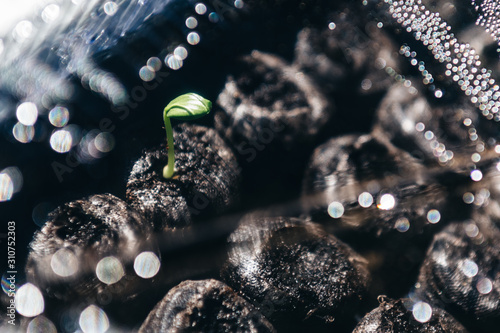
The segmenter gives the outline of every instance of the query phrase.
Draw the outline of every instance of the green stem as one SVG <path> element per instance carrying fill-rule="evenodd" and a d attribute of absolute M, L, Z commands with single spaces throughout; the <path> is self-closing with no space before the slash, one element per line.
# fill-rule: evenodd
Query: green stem
<path fill-rule="evenodd" d="M 168 160 L 168 164 L 167 165 L 163 170 L 163 177 L 167 179 L 173 178 L 172 177 L 174 173 L 175 160 L 174 147 L 173 132 L 171 124 L 170 119 L 169 117 L 164 117 L 165 127 L 166 132 L 167 136 Z"/>

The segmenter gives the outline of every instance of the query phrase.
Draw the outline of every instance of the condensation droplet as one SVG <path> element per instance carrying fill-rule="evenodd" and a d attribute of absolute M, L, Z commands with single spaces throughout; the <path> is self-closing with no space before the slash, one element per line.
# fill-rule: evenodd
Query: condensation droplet
<path fill-rule="evenodd" d="M 34 136 L 35 132 L 34 127 L 32 126 L 26 126 L 18 122 L 13 128 L 13 135 L 16 140 L 22 143 L 27 143 L 31 142 Z"/>
<path fill-rule="evenodd" d="M 109 328 L 110 324 L 109 325 L 109 320 L 105 312 L 100 308 L 94 305 L 90 305 L 80 314 L 79 323 L 80 327 L 84 333 L 102 333 L 106 332 Z"/>
<path fill-rule="evenodd" d="M 198 23 L 197 19 L 193 17 L 188 17 L 185 22 L 186 27 L 190 28 L 188 29 L 193 29 L 197 27 Z"/>
<path fill-rule="evenodd" d="M 207 12 L 207 8 L 205 4 L 201 3 L 197 3 L 195 6 L 195 10 L 197 14 L 202 15 L 206 13 Z"/>
<path fill-rule="evenodd" d="M 52 269 L 54 273 L 62 277 L 66 277 L 74 275 L 78 271 L 79 263 L 77 258 L 72 250 L 66 248 L 62 248 L 52 255 L 50 264 Z"/>
<path fill-rule="evenodd" d="M 439 211 L 435 209 L 432 209 L 428 211 L 427 215 L 427 219 L 430 223 L 434 224 L 439 222 L 441 219 L 441 215 Z"/>
<path fill-rule="evenodd" d="M 56 127 L 63 127 L 68 123 L 69 119 L 69 112 L 67 108 L 60 106 L 56 106 L 49 112 L 49 116 L 48 117 L 51 124 Z"/>
<path fill-rule="evenodd" d="M 396 230 L 402 233 L 403 233 L 409 230 L 410 226 L 410 223 L 408 219 L 403 217 L 404 218 L 400 218 L 396 221 L 395 226 Z"/>
<path fill-rule="evenodd" d="M 427 322 L 431 319 L 432 315 L 432 310 L 431 306 L 427 303 L 423 302 L 418 302 L 413 305 L 412 313 L 413 315 L 416 320 L 422 323 L 426 323 Z"/>
<path fill-rule="evenodd" d="M 192 45 L 197 45 L 200 41 L 200 37 L 198 33 L 196 32 L 190 32 L 187 36 L 187 42 Z"/>
<path fill-rule="evenodd" d="M 477 283 L 476 287 L 479 293 L 483 294 L 487 294 L 491 292 L 493 289 L 493 285 L 491 280 L 487 278 L 481 278 Z"/>
<path fill-rule="evenodd" d="M 107 15 L 111 16 L 115 15 L 118 10 L 118 4 L 112 1 L 108 1 L 110 2 L 105 3 L 103 7 L 104 11 Z"/>
<path fill-rule="evenodd" d="M 334 201 L 335 202 L 330 203 L 328 207 L 328 214 L 333 218 L 340 218 L 344 213 L 344 207 L 342 204 L 342 203 Z"/>
<path fill-rule="evenodd" d="M 31 102 L 24 102 L 17 107 L 16 114 L 17 118 L 21 124 L 22 124 L 26 126 L 31 126 L 35 124 L 38 116 L 38 112 L 37 108 L 35 104 Z"/>
<path fill-rule="evenodd" d="M 147 251 L 148 252 L 143 252 L 138 255 L 135 259 L 134 264 L 134 269 L 137 275 L 145 279 L 154 277 L 158 272 L 160 268 L 161 264 L 158 258 L 155 253 Z"/>
<path fill-rule="evenodd" d="M 53 150 L 59 153 L 64 153 L 68 152 L 71 148 L 72 147 L 73 139 L 71 133 L 67 130 L 64 129 L 56 131 L 51 135 L 50 140 L 50 144 Z"/>
<path fill-rule="evenodd" d="M 483 175 L 481 171 L 476 169 L 471 171 L 470 176 L 472 180 L 477 182 L 481 180 L 483 177 Z"/>
<path fill-rule="evenodd" d="M 30 283 L 26 283 L 17 290 L 15 297 L 16 310 L 22 315 L 26 317 L 34 317 L 40 314 L 44 311 L 44 299 L 39 289 L 34 285 Z"/>
<path fill-rule="evenodd" d="M 365 208 L 369 207 L 373 204 L 374 200 L 372 195 L 371 194 L 367 192 L 362 192 L 358 197 L 358 201 L 360 205 L 361 206 Z"/>
<path fill-rule="evenodd" d="M 30 321 L 29 325 L 28 325 L 26 333 L 57 333 L 57 330 L 54 324 L 47 318 L 43 316 L 39 316 Z"/>
<path fill-rule="evenodd" d="M 117 282 L 125 275 L 123 267 L 119 259 L 113 256 L 109 256 L 102 259 L 98 262 L 96 269 L 96 275 L 100 281 L 106 284 L 112 284 Z"/>
<path fill-rule="evenodd" d="M 463 201 L 467 204 L 469 204 L 473 203 L 474 199 L 474 195 L 472 193 L 468 192 L 467 192 L 465 193 L 464 193 L 463 197 Z"/>
<path fill-rule="evenodd" d="M 478 266 L 474 261 L 467 259 L 463 261 L 461 266 L 461 270 L 464 274 L 466 276 L 470 278 L 471 278 L 477 275 L 479 270 Z"/>
<path fill-rule="evenodd" d="M 379 199 L 377 206 L 378 209 L 385 210 L 390 210 L 394 208 L 396 203 L 394 196 L 390 194 L 383 194 Z"/>

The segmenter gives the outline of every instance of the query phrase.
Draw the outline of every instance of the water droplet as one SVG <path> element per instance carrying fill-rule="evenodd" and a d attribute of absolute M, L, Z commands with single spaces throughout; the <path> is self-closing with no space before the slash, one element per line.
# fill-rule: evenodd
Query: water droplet
<path fill-rule="evenodd" d="M 111 16 L 115 15 L 118 10 L 118 4 L 112 1 L 105 3 L 103 7 L 104 11 L 107 15 Z"/>
<path fill-rule="evenodd" d="M 378 201 L 377 208 L 383 210 L 390 210 L 394 208 L 396 203 L 394 196 L 390 194 L 383 194 L 379 199 Z"/>
<path fill-rule="evenodd" d="M 26 126 L 31 126 L 35 124 L 37 120 L 38 114 L 38 110 L 35 104 L 31 102 L 24 102 L 17 107 L 16 114 L 17 118 L 21 124 L 25 125 Z"/>
<path fill-rule="evenodd" d="M 64 129 L 56 131 L 51 135 L 50 140 L 50 144 L 53 150 L 59 153 L 65 153 L 69 151 L 70 150 L 72 146 L 73 140 L 72 136 L 70 132 Z"/>
<path fill-rule="evenodd" d="M 197 45 L 200 41 L 200 37 L 198 33 L 196 32 L 190 32 L 187 36 L 187 42 L 192 45 Z"/>
<path fill-rule="evenodd" d="M 359 205 L 365 208 L 369 207 L 373 204 L 374 200 L 372 195 L 371 194 L 367 192 L 364 192 L 360 194 L 358 198 Z"/>
<path fill-rule="evenodd" d="M 481 278 L 477 283 L 476 287 L 479 293 L 483 294 L 487 294 L 491 292 L 493 289 L 493 285 L 491 280 L 487 278 Z"/>
<path fill-rule="evenodd" d="M 188 29 L 193 29 L 197 27 L 198 23 L 198 21 L 193 17 L 188 17 L 185 22 L 186 27 L 190 28 Z"/>
<path fill-rule="evenodd" d="M 115 142 L 114 136 L 111 133 L 107 132 L 101 132 L 96 136 L 94 140 L 94 144 L 97 149 L 98 150 L 103 153 L 107 153 L 111 151 L 114 148 Z"/>
<path fill-rule="evenodd" d="M 26 283 L 17 290 L 15 297 L 16 310 L 22 315 L 26 317 L 34 317 L 38 315 L 44 311 L 44 299 L 39 289 L 34 285 L 30 283 Z"/>
<path fill-rule="evenodd" d="M 120 261 L 116 257 L 111 256 L 101 259 L 97 265 L 96 270 L 96 275 L 100 281 L 106 284 L 112 284 L 117 282 L 125 275 L 123 267 Z"/>
<path fill-rule="evenodd" d="M 439 222 L 441 219 L 441 215 L 439 211 L 435 209 L 432 209 L 428 211 L 427 215 L 427 219 L 430 223 L 434 224 Z"/>
<path fill-rule="evenodd" d="M 481 171 L 476 169 L 471 171 L 470 176 L 472 180 L 477 182 L 481 180 L 483 177 L 483 175 Z"/>
<path fill-rule="evenodd" d="M 467 259 L 462 262 L 462 264 L 461 269 L 464 274 L 465 275 L 470 278 L 471 278 L 477 275 L 479 270 L 478 266 L 474 261 Z"/>
<path fill-rule="evenodd" d="M 137 275 L 145 279 L 153 277 L 157 274 L 159 270 L 161 265 L 160 261 L 156 255 L 152 252 L 146 251 L 148 252 L 143 252 L 138 255 L 135 259 L 134 264 L 134 269 Z"/>
<path fill-rule="evenodd" d="M 26 333 L 57 333 L 57 330 L 54 324 L 50 320 L 43 316 L 39 316 L 30 321 L 29 325 L 28 325 Z"/>
<path fill-rule="evenodd" d="M 26 126 L 18 122 L 13 128 L 13 135 L 16 140 L 22 143 L 27 143 L 31 142 L 34 136 L 35 132 L 34 127 L 32 126 Z"/>
<path fill-rule="evenodd" d="M 78 271 L 79 263 L 77 258 L 72 250 L 66 248 L 62 248 L 52 255 L 50 264 L 52 269 L 54 273 L 62 277 L 66 277 L 74 275 Z"/>
<path fill-rule="evenodd" d="M 102 333 L 106 332 L 109 328 L 109 320 L 105 312 L 100 308 L 94 305 L 90 305 L 80 314 L 79 323 L 80 327 L 84 333 Z"/>
<path fill-rule="evenodd" d="M 427 322 L 431 319 L 432 315 L 432 310 L 431 306 L 427 303 L 423 302 L 418 302 L 413 306 L 412 313 L 413 315 L 416 320 L 422 323 L 426 323 Z"/>
<path fill-rule="evenodd" d="M 408 219 L 403 217 L 404 218 L 400 218 L 396 221 L 395 226 L 396 230 L 403 233 L 409 230 L 410 226 L 410 223 Z"/>
<path fill-rule="evenodd" d="M 335 202 L 330 203 L 328 207 L 328 214 L 333 218 L 340 218 L 344 213 L 344 207 L 342 204 L 342 203 L 334 201 Z"/>
<path fill-rule="evenodd" d="M 195 7 L 195 10 L 197 14 L 202 15 L 206 13 L 207 9 L 206 5 L 202 3 L 197 3 Z"/>

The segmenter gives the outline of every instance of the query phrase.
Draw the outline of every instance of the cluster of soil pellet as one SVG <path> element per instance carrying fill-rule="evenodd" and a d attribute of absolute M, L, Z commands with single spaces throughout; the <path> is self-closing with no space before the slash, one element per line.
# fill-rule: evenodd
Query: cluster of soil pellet
<path fill-rule="evenodd" d="M 34 236 L 26 269 L 28 280 L 41 290 L 50 308 L 44 313 L 58 326 L 66 312 L 96 304 L 109 315 L 112 324 L 125 330 L 144 332 L 462 332 L 494 333 L 500 326 L 500 214 L 498 190 L 500 170 L 494 144 L 483 144 L 483 159 L 472 164 L 470 157 L 478 148 L 469 125 L 478 121 L 477 109 L 464 98 L 435 100 L 417 76 L 412 85 L 391 73 L 409 68 L 406 58 L 398 56 L 397 30 L 366 23 L 356 4 L 330 13 L 335 26 L 303 28 L 298 34 L 292 61 L 255 49 L 239 59 L 228 74 L 216 100 L 211 125 L 184 124 L 174 127 L 177 171 L 172 179 L 163 179 L 162 170 L 169 161 L 164 140 L 145 148 L 131 165 L 123 199 L 110 194 L 98 194 L 64 204 L 51 213 L 48 223 Z M 140 278 L 133 264 L 139 254 L 153 252 L 162 264 L 158 274 Z M 119 260 L 124 270 L 118 281 L 103 280 L 96 275 L 97 264 L 106 256 Z M 55 275 L 53 259 L 58 251 L 71 252 L 79 271 Z M 355 119 L 369 114 L 372 121 L 350 124 Z M 112 302 L 102 302 L 102 293 L 112 294 Z M 370 104 L 359 112 L 359 103 Z"/>

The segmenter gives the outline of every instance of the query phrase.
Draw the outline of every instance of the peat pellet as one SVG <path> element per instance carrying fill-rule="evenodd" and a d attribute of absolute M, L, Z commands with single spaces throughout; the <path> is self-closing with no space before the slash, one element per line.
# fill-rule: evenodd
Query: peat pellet
<path fill-rule="evenodd" d="M 331 139 L 314 150 L 303 181 L 303 202 L 305 210 L 317 221 L 329 221 L 336 220 L 346 227 L 374 232 L 379 234 L 407 227 L 410 222 L 415 226 L 420 228 L 428 223 L 427 213 L 433 209 L 440 210 L 446 201 L 445 189 L 437 184 L 427 184 L 423 176 L 423 167 L 407 153 L 395 147 L 384 139 L 370 135 L 348 135 Z"/>
<path fill-rule="evenodd" d="M 356 327 L 353 333 L 384 333 L 417 332 L 452 333 L 466 333 L 467 331 L 458 321 L 442 309 L 435 307 L 431 307 L 428 303 L 422 302 L 417 302 L 410 299 L 402 299 L 394 300 L 384 297 L 379 297 L 380 303 L 379 307 L 367 314 Z"/>
<path fill-rule="evenodd" d="M 239 201 L 240 170 L 234 155 L 215 130 L 198 125 L 180 124 L 174 128 L 174 135 L 176 166 L 177 171 L 172 179 L 163 179 L 163 168 L 168 162 L 168 151 L 165 143 L 145 151 L 141 157 L 134 164 L 127 183 L 126 197 L 131 206 L 143 214 L 144 218 L 151 223 L 156 231 L 163 231 L 170 228 L 184 227 L 195 221 L 209 218 L 235 207 Z"/>
<path fill-rule="evenodd" d="M 472 219 L 466 222 L 452 224 L 448 226 L 434 238 L 433 242 L 429 248 L 416 285 L 416 294 L 422 298 L 445 309 L 468 327 L 475 328 L 474 332 L 497 332 L 500 324 L 500 246 L 498 241 L 500 237 L 500 230 L 492 224 L 489 215 L 474 214 Z"/>
<path fill-rule="evenodd" d="M 394 84 L 390 89 L 378 108 L 374 130 L 377 134 L 385 136 L 396 146 L 408 152 L 413 156 L 424 161 L 429 165 L 446 165 L 453 166 L 471 164 L 472 161 L 476 162 L 495 152 L 488 153 L 488 144 L 480 137 L 479 133 L 490 135 L 499 132 L 494 122 L 486 120 L 473 105 L 463 97 L 451 102 L 437 104 L 433 103 L 416 89 L 399 84 Z"/>
<path fill-rule="evenodd" d="M 49 214 L 48 220 L 42 229 L 36 233 L 30 247 L 26 267 L 27 280 L 32 283 L 49 296 L 65 301 L 70 301 L 87 296 L 95 297 L 101 292 L 110 292 L 109 288 L 124 290 L 128 288 L 139 279 L 131 267 L 137 255 L 144 251 L 155 251 L 155 243 L 152 237 L 151 228 L 136 211 L 128 207 L 124 201 L 110 194 L 99 194 L 64 204 Z M 114 294 L 115 299 L 120 298 L 120 294 Z"/>
<path fill-rule="evenodd" d="M 288 194 L 292 191 L 298 192 L 300 186 L 297 175 L 302 173 L 307 156 L 332 114 L 333 106 L 321 92 L 318 86 L 306 75 L 277 56 L 257 51 L 253 51 L 250 55 L 243 57 L 232 74 L 228 76 L 225 86 L 217 99 L 218 109 L 214 119 L 216 129 L 230 142 L 243 169 L 245 193 L 265 192 L 270 189 Z"/>
<path fill-rule="evenodd" d="M 187 280 L 172 288 L 150 313 L 140 328 L 139 333 L 158 332 L 218 332 L 237 333 L 250 332 L 254 333 L 275 332 L 274 328 L 264 316 L 251 304 L 238 295 L 227 285 L 214 279 L 197 281 Z"/>
<path fill-rule="evenodd" d="M 271 322 L 280 331 L 299 331 L 307 327 L 313 327 L 318 331 L 341 327 L 352 319 L 364 297 L 369 280 L 365 259 L 332 235 L 327 234 L 320 226 L 314 223 L 292 218 L 278 217 L 258 217 L 250 215 L 244 218 L 240 226 L 229 238 L 229 257 L 221 272 L 224 281 L 253 303 Z"/>

